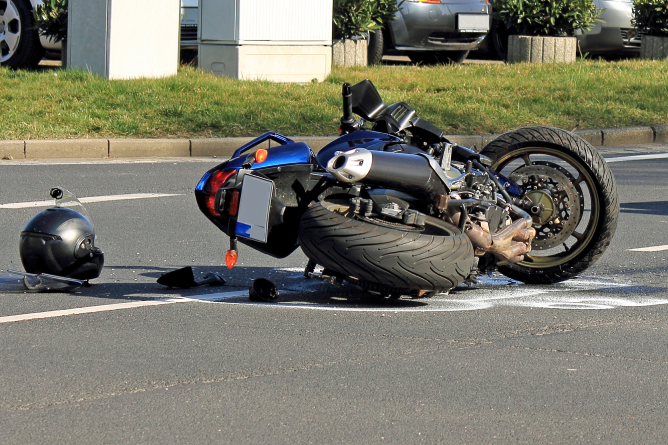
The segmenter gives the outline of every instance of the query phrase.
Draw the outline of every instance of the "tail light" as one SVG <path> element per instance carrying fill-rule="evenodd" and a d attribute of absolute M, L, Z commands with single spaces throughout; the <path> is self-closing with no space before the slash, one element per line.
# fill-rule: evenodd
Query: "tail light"
<path fill-rule="evenodd" d="M 205 177 L 198 185 L 197 189 L 206 193 L 205 202 L 206 207 L 209 213 L 214 216 L 220 216 L 218 204 L 219 204 L 216 199 L 218 191 L 224 186 L 228 179 L 236 173 L 237 169 L 226 169 L 228 170 L 215 171 L 208 176 L 208 178 Z"/>

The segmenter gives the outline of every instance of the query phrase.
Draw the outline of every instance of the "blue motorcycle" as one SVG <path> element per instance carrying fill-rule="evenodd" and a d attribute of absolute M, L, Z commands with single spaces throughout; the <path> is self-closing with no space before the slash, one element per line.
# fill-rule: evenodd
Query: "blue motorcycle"
<path fill-rule="evenodd" d="M 300 246 L 309 260 L 304 274 L 334 283 L 346 282 L 385 296 L 427 296 L 450 289 L 464 282 L 475 282 L 478 275 L 495 271 L 522 282 L 550 284 L 577 276 L 599 258 L 610 243 L 617 224 L 619 205 L 614 177 L 600 154 L 588 142 L 565 130 L 548 127 L 525 127 L 502 134 L 479 151 L 450 142 L 439 128 L 418 117 L 416 111 L 404 102 L 386 105 L 371 81 L 365 80 L 355 85 L 343 84 L 343 114 L 340 125 L 341 136 L 315 154 L 307 145 L 270 131 L 236 150 L 231 159 L 205 173 L 194 191 L 200 209 L 208 219 L 231 238 L 225 262 L 230 269 L 237 262 L 237 241 L 276 258 L 284 258 Z M 257 149 L 270 140 L 275 146 Z M 317 264 L 324 269 L 316 275 Z"/>

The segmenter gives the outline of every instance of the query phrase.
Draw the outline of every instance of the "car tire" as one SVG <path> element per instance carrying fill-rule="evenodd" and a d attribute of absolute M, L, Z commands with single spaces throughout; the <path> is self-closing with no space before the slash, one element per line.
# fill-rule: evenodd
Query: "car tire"
<path fill-rule="evenodd" d="M 30 2 L 26 0 L 4 0 L 0 2 L 0 8 L 4 2 L 4 10 L 0 10 L 0 53 L 0 65 L 15 69 L 36 67 L 42 58 L 45 51 L 40 42 L 38 32 L 35 28 L 35 23 Z"/>
<path fill-rule="evenodd" d="M 504 61 L 508 61 L 508 42 L 509 32 L 505 25 L 501 21 L 497 20 L 493 20 L 491 26 L 490 35 L 493 47 L 499 59 Z"/>
<path fill-rule="evenodd" d="M 368 65 L 377 65 L 381 63 L 383 57 L 384 49 L 384 36 L 382 30 L 377 30 L 379 31 L 369 33 L 368 48 Z"/>
<path fill-rule="evenodd" d="M 438 51 L 412 52 L 408 55 L 413 63 L 428 65 L 449 64 L 458 64 L 463 62 L 467 57 L 470 51 L 466 50 L 467 51 Z"/>

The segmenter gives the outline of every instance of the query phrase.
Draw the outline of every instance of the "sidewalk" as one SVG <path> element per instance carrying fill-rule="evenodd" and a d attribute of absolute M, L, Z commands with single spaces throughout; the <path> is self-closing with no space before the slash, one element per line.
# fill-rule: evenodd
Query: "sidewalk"
<path fill-rule="evenodd" d="M 234 138 L 186 139 L 81 139 L 0 141 L 0 160 L 12 160 L 70 158 L 87 159 L 151 157 L 230 157 L 237 148 L 254 139 L 250 137 Z M 573 132 L 597 147 L 609 147 L 660 142 L 668 142 L 668 125 L 660 126 L 643 126 L 620 128 L 577 130 Z M 447 135 L 450 141 L 469 147 L 475 145 L 479 150 L 498 135 Z M 292 140 L 305 142 L 316 152 L 337 137 L 327 137 L 309 136 L 291 136 Z"/>

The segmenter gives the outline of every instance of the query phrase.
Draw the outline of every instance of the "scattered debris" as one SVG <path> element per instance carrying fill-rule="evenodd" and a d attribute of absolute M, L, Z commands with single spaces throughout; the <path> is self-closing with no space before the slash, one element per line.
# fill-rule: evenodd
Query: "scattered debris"
<path fill-rule="evenodd" d="M 7 270 L 5 273 L 0 275 L 0 291 L 5 292 L 39 292 L 62 291 L 69 291 L 79 287 L 90 285 L 87 281 L 58 276 L 43 273 L 39 274 L 35 274 L 11 270 Z"/>
<path fill-rule="evenodd" d="M 254 280 L 252 285 L 249 291 L 249 299 L 252 301 L 263 301 L 267 302 L 276 300 L 279 296 L 279 292 L 276 286 L 270 281 L 263 278 L 259 278 Z"/>
<path fill-rule="evenodd" d="M 211 285 L 222 285 L 226 283 L 226 281 L 219 273 L 210 273 L 203 276 L 201 280 L 196 280 L 191 265 L 162 275 L 157 281 L 157 283 L 165 286 L 185 289 L 208 284 Z"/>

